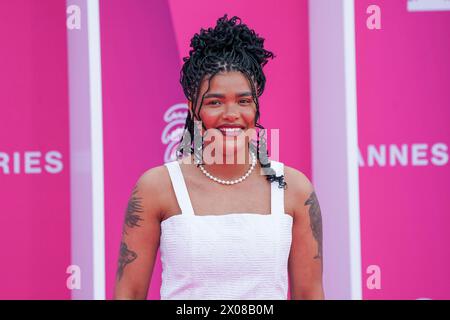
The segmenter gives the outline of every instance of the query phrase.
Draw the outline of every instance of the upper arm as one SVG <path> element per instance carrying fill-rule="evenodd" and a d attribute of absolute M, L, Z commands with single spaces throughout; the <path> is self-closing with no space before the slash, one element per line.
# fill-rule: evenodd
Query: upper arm
<path fill-rule="evenodd" d="M 147 294 L 159 245 L 160 233 L 160 221 L 161 205 L 158 193 L 158 185 L 161 181 L 161 166 L 147 171 L 139 178 L 130 194 L 128 202 L 124 213 L 124 217 L 117 269 L 114 296 L 115 299 L 145 299 Z"/>
<path fill-rule="evenodd" d="M 294 206 L 294 218 L 292 232 L 292 242 L 288 264 L 291 292 L 291 299 L 324 299 L 322 283 L 323 261 L 322 246 L 322 222 L 320 206 L 312 184 L 306 176 L 300 172 L 294 169 L 290 169 L 289 180 L 287 180 L 288 188 L 291 188 Z"/>

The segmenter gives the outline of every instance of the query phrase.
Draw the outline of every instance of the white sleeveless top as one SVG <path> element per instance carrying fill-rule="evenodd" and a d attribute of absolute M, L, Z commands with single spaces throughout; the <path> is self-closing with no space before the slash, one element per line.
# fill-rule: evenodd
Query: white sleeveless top
<path fill-rule="evenodd" d="M 284 211 L 284 189 L 278 187 L 278 181 L 271 182 L 271 214 L 245 213 L 229 213 L 217 215 L 195 215 L 193 209 L 179 163 L 177 160 L 165 164 L 169 172 L 176 197 L 182 213 L 172 216 L 161 222 L 160 253 L 162 265 L 162 283 L 160 291 L 161 299 L 193 300 L 266 300 L 287 299 L 288 281 L 288 272 L 287 267 L 291 244 L 293 218 Z M 277 172 L 277 176 L 283 174 L 283 163 L 271 160 L 271 167 Z"/>

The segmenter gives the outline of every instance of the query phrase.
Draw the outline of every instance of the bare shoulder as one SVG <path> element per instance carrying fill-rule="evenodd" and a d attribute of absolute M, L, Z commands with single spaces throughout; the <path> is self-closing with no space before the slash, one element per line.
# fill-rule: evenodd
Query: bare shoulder
<path fill-rule="evenodd" d="M 161 165 L 149 169 L 142 173 L 137 180 L 134 192 L 142 199 L 143 207 L 149 209 L 148 213 L 160 219 L 165 206 L 165 199 L 164 195 L 170 186 L 170 179 L 169 174 L 165 165 Z"/>
<path fill-rule="evenodd" d="M 160 165 L 149 169 L 142 173 L 137 182 L 137 185 L 144 190 L 155 190 L 153 191 L 161 190 L 161 188 L 169 182 L 169 176 L 167 170 L 164 165 Z"/>
<path fill-rule="evenodd" d="M 288 185 L 287 190 L 290 189 L 290 192 L 294 193 L 297 196 L 302 196 L 307 197 L 315 190 L 309 178 L 301 171 L 291 167 L 285 165 L 284 168 L 285 181 Z"/>
<path fill-rule="evenodd" d="M 301 211 L 305 205 L 311 197 L 315 197 L 314 187 L 309 178 L 301 171 L 291 167 L 285 165 L 284 168 L 285 182 L 287 183 L 287 187 L 285 193 L 285 198 L 286 204 L 290 211 L 295 213 Z"/>

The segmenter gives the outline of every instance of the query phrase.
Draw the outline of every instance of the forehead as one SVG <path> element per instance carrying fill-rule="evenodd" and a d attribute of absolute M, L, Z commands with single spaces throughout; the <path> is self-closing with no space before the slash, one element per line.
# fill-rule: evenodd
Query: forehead
<path fill-rule="evenodd" d="M 221 93 L 233 92 L 240 91 L 251 91 L 251 87 L 249 81 L 244 74 L 238 71 L 232 71 L 226 72 L 218 73 L 214 75 L 210 82 L 210 87 L 208 92 Z M 208 88 L 208 79 L 211 77 L 207 76 L 209 77 L 205 77 L 201 84 L 200 91 L 201 94 L 205 93 Z"/>

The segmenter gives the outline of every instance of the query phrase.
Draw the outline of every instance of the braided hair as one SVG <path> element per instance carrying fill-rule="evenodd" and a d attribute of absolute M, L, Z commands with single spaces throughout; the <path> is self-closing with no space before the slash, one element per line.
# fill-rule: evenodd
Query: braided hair
<path fill-rule="evenodd" d="M 265 135 L 266 131 L 264 127 L 257 122 L 260 115 L 258 98 L 263 94 L 266 79 L 262 69 L 267 64 L 268 60 L 276 57 L 273 53 L 264 49 L 264 38 L 259 37 L 255 32 L 242 23 L 240 17 L 234 16 L 229 20 L 226 14 L 218 19 L 215 28 L 202 29 L 191 38 L 189 56 L 183 58 L 183 64 L 180 74 L 180 83 L 188 100 L 192 102 L 193 110 L 188 114 L 183 132 L 177 151 L 177 157 L 183 157 L 187 149 L 190 154 L 194 153 L 196 158 L 202 158 L 196 150 L 203 150 L 202 138 L 199 132 L 198 124 L 200 120 L 200 111 L 203 104 L 204 93 L 197 111 L 196 109 L 199 97 L 200 85 L 204 78 L 208 77 L 208 88 L 205 93 L 209 91 L 211 79 L 219 72 L 239 71 L 247 78 L 251 85 L 251 92 L 256 105 L 255 127 L 262 129 L 262 134 L 257 131 L 257 146 L 250 142 L 249 147 L 256 155 L 261 164 L 263 172 L 269 182 L 278 181 L 279 188 L 286 188 L 283 174 L 277 178 L 275 170 L 271 166 L 268 157 L 267 143 Z M 194 137 L 193 146 L 190 137 Z"/>

